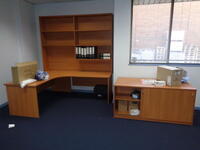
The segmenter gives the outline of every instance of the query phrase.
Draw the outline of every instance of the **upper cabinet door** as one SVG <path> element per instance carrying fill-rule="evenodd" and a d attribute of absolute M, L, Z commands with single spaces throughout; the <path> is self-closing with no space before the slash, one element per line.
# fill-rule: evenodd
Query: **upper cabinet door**
<path fill-rule="evenodd" d="M 196 91 L 190 90 L 184 90 L 164 89 L 160 89 L 148 88 L 143 90 L 142 107 L 142 114 L 143 118 L 155 120 L 169 121 L 172 122 L 186 122 L 191 123 L 193 118 L 194 106 L 195 101 Z"/>

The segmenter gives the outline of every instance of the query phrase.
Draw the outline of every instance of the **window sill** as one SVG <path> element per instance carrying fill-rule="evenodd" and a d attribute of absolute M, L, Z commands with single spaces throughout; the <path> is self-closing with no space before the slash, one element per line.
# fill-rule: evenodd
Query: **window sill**
<path fill-rule="evenodd" d="M 135 66 L 133 65 L 140 66 L 158 66 L 162 65 L 175 66 L 190 67 L 200 67 L 200 64 L 186 64 L 182 63 L 184 64 L 176 63 L 132 63 L 130 61 L 128 65 L 131 66 Z"/>

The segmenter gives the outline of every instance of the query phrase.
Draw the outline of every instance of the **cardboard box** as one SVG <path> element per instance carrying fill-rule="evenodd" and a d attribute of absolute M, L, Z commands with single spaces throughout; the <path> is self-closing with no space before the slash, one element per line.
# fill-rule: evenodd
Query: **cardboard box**
<path fill-rule="evenodd" d="M 37 62 L 35 61 L 31 62 L 27 62 L 21 63 L 17 63 L 16 66 L 12 66 L 11 68 L 12 74 L 13 83 L 15 84 L 19 84 L 21 81 L 32 78 L 32 79 L 34 78 L 37 71 Z"/>
<path fill-rule="evenodd" d="M 184 73 L 183 69 L 175 67 L 167 66 L 158 66 L 157 69 L 157 80 L 167 81 L 166 82 L 168 86 L 179 86 L 181 85 L 181 81 L 183 76 L 183 71 Z"/>
<path fill-rule="evenodd" d="M 118 112 L 123 113 L 127 113 L 128 111 L 128 101 L 124 101 L 120 100 L 119 102 L 118 100 Z"/>

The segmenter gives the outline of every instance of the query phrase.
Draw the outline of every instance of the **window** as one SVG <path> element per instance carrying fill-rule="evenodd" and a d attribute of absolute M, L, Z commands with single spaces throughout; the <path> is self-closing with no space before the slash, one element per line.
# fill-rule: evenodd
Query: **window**
<path fill-rule="evenodd" d="M 133 0 L 132 23 L 131 53 L 130 58 L 130 63 L 177 63 L 200 64 L 200 5 L 200 1 L 194 0 L 153 0 Z"/>

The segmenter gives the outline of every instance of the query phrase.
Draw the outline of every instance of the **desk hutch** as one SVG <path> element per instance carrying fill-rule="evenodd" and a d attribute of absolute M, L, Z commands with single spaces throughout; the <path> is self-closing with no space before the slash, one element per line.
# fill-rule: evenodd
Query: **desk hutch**
<path fill-rule="evenodd" d="M 110 74 L 109 78 L 110 80 L 110 88 L 112 85 L 113 53 L 113 18 L 112 14 L 94 14 L 90 15 L 82 15 L 60 16 L 50 16 L 40 17 L 40 22 L 41 40 L 43 59 L 44 71 L 75 71 L 84 72 L 99 73 L 105 72 Z M 58 84 L 55 83 L 54 90 L 62 90 L 68 91 L 69 86 L 65 86 L 71 82 L 72 85 L 84 85 L 93 86 L 97 84 L 108 84 L 106 80 L 102 80 L 102 78 L 90 78 L 84 77 L 76 78 L 74 77 L 72 81 L 67 78 L 59 79 L 57 81 Z M 94 46 L 98 55 L 102 53 L 108 53 L 111 55 L 110 59 L 101 59 L 97 58 L 93 59 L 76 59 L 76 47 L 81 47 L 88 46 Z"/>

